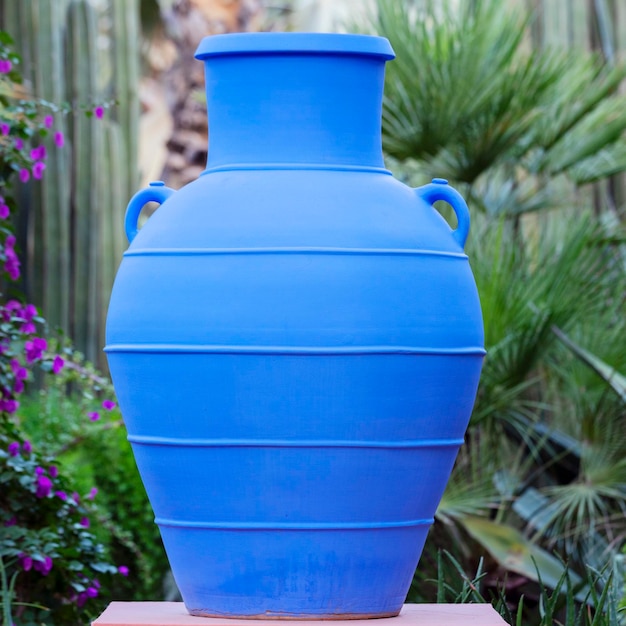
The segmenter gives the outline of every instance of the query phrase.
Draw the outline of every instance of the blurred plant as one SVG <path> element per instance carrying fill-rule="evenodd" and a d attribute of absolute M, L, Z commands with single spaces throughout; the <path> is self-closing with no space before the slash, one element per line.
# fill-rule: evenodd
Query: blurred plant
<path fill-rule="evenodd" d="M 115 567 L 110 561 L 103 544 L 90 529 L 95 511 L 91 504 L 96 492 L 93 487 L 80 496 L 73 480 L 63 472 L 63 468 L 45 447 L 34 446 L 24 434 L 18 412 L 27 384 L 37 373 L 62 378 L 74 367 L 70 360 L 50 349 L 44 333 L 44 323 L 35 306 L 4 297 L 0 308 L 0 586 L 3 625 L 45 623 L 50 618 L 61 623 L 78 623 L 83 612 L 89 609 L 114 574 L 129 574 L 126 566 Z M 52 113 L 61 110 L 48 103 L 18 95 L 21 78 L 18 68 L 20 59 L 11 49 L 11 38 L 0 32 L 0 186 L 3 195 L 0 210 L 0 256 L 4 281 L 9 288 L 20 276 L 20 264 L 10 218 L 11 209 L 16 208 L 14 187 L 43 174 L 47 150 L 43 140 L 55 124 Z M 53 140 L 59 148 L 63 143 L 63 136 L 56 132 Z M 104 409 L 113 409 L 113 401 L 106 397 L 103 403 Z M 99 401 L 94 394 L 92 402 Z"/>

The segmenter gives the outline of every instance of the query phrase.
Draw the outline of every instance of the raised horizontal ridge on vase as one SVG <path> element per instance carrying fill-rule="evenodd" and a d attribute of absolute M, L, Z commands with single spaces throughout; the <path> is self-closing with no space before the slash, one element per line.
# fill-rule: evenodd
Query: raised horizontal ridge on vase
<path fill-rule="evenodd" d="M 425 519 L 378 522 L 293 522 L 231 522 L 221 521 L 213 522 L 165 519 L 156 517 L 155 523 L 160 526 L 165 526 L 183 528 L 239 530 L 247 531 L 262 530 L 287 530 L 300 531 L 315 530 L 339 531 L 354 530 L 389 529 L 426 526 L 430 526 L 435 520 L 431 518 Z"/>
<path fill-rule="evenodd" d="M 419 448 L 457 447 L 463 444 L 464 439 L 435 439 L 413 440 L 384 441 L 364 440 L 318 440 L 260 439 L 198 439 L 129 435 L 128 440 L 131 444 L 144 445 L 192 447 L 265 447 L 272 448 L 276 447 L 319 448 Z"/>
<path fill-rule="evenodd" d="M 486 354 L 484 348 L 477 346 L 444 348 L 440 347 L 381 346 L 273 346 L 251 345 L 242 346 L 234 345 L 173 344 L 114 343 L 106 346 L 103 350 L 108 353 L 118 352 L 123 353 L 131 352 L 144 353 L 152 352 L 157 353 L 188 353 L 221 354 L 310 355 L 339 355 L 394 354 L 439 355 L 468 356 L 482 356 Z"/>
<path fill-rule="evenodd" d="M 387 38 L 365 35 L 326 33 L 238 33 L 225 35 L 213 35 L 203 38 L 196 51 L 195 58 L 205 60 L 212 56 L 232 54 L 278 54 L 291 53 L 314 54 L 353 54 L 375 56 L 385 60 L 390 60 L 396 57 Z"/>

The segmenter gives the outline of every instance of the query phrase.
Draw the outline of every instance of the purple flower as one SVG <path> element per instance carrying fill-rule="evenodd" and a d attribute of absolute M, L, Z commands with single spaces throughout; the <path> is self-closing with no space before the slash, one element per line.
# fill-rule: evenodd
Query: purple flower
<path fill-rule="evenodd" d="M 33 565 L 33 558 L 28 555 L 24 553 L 21 553 L 18 558 L 18 562 L 24 571 L 30 571 Z"/>
<path fill-rule="evenodd" d="M 35 495 L 39 498 L 43 498 L 47 497 L 50 493 L 52 488 L 52 481 L 46 476 L 42 475 L 37 478 L 37 486 Z"/>
<path fill-rule="evenodd" d="M 32 169 L 32 173 L 34 178 L 38 180 L 42 179 L 43 172 L 46 168 L 46 164 L 41 161 L 37 161 L 34 165 Z"/>
<path fill-rule="evenodd" d="M 53 561 L 51 557 L 45 556 L 43 561 L 35 561 L 33 564 L 33 569 L 40 572 L 44 576 L 48 575 L 53 566 Z"/>
<path fill-rule="evenodd" d="M 57 147 L 63 147 L 64 145 L 64 136 L 62 132 L 58 131 L 54 134 L 54 141 Z"/>
<path fill-rule="evenodd" d="M 109 411 L 115 408 L 116 407 L 116 403 L 110 400 L 104 400 L 102 403 L 102 408 Z"/>
<path fill-rule="evenodd" d="M 102 106 L 96 106 L 93 112 L 96 118 L 101 119 L 103 118 L 104 114 L 104 110 Z"/>
<path fill-rule="evenodd" d="M 30 158 L 33 160 L 37 160 L 44 159 L 45 157 L 45 146 L 42 145 L 32 149 L 30 152 Z"/>
<path fill-rule="evenodd" d="M 56 491 L 55 494 L 58 498 L 64 501 L 67 500 L 67 494 L 63 491 Z"/>
<path fill-rule="evenodd" d="M 45 474 L 45 470 L 42 467 L 38 466 L 37 466 L 35 470 L 35 475 L 37 476 L 41 476 Z"/>
<path fill-rule="evenodd" d="M 24 308 L 22 312 L 22 315 L 25 320 L 29 321 L 33 319 L 37 314 L 37 308 L 32 304 L 27 304 Z"/>
<path fill-rule="evenodd" d="M 28 370 L 22 366 L 18 359 L 13 358 L 10 363 L 10 364 L 14 374 L 17 380 L 25 380 L 28 376 Z"/>
<path fill-rule="evenodd" d="M 10 72 L 12 68 L 12 64 L 10 60 L 6 59 L 2 59 L 1 61 L 0 59 L 0 73 L 2 73 L 6 74 Z"/>
<path fill-rule="evenodd" d="M 5 244 L 5 261 L 4 268 L 7 273 L 12 280 L 17 280 L 20 275 L 20 262 L 18 257 L 13 248 L 9 246 L 9 240 L 12 237 L 7 237 Z"/>
<path fill-rule="evenodd" d="M 86 594 L 88 598 L 94 598 L 98 596 L 98 589 L 92 586 L 90 586 L 85 590 L 85 594 Z"/>
<path fill-rule="evenodd" d="M 94 411 L 95 412 L 89 412 L 88 415 L 91 421 L 98 421 L 100 418 L 100 416 L 98 412 Z"/>
<path fill-rule="evenodd" d="M 58 469 L 56 466 L 52 465 L 49 468 L 48 472 L 51 478 L 55 479 L 58 475 Z"/>
<path fill-rule="evenodd" d="M 24 391 L 25 387 L 24 382 L 21 380 L 16 380 L 14 384 L 13 389 L 14 393 L 19 395 L 20 394 Z"/>
<path fill-rule="evenodd" d="M 128 567 L 124 565 L 120 565 L 118 568 L 118 573 L 124 576 L 128 576 L 129 572 L 129 568 Z"/>
<path fill-rule="evenodd" d="M 31 364 L 42 357 L 43 351 L 47 349 L 47 341 L 43 338 L 35 337 L 31 340 L 26 341 L 24 345 L 26 360 L 28 364 Z"/>
<path fill-rule="evenodd" d="M 29 454 L 32 452 L 32 445 L 29 440 L 25 440 L 22 446 L 22 449 L 24 453 Z"/>
<path fill-rule="evenodd" d="M 22 150 L 24 146 L 24 143 L 22 139 L 18 137 L 18 138 L 15 139 L 14 145 L 17 150 Z"/>
<path fill-rule="evenodd" d="M 98 489 L 95 487 L 93 487 L 86 496 L 86 499 L 93 500 L 97 494 L 98 493 Z"/>
<path fill-rule="evenodd" d="M 13 442 L 9 444 L 8 448 L 8 452 L 10 456 L 14 457 L 18 455 L 20 451 L 20 446 L 19 442 Z"/>
<path fill-rule="evenodd" d="M 10 131 L 10 128 L 8 124 L 4 123 L 3 123 L 1 124 L 0 125 L 0 133 L 4 136 L 8 135 Z"/>
<path fill-rule="evenodd" d="M 0 206 L 0 219 L 4 219 L 3 220 L 8 218 L 10 214 L 10 210 L 7 204 L 3 203 Z"/>
<path fill-rule="evenodd" d="M 63 369 L 64 365 L 64 360 L 61 356 L 57 355 L 56 355 L 53 361 L 52 368 L 52 373 L 57 374 Z"/>
<path fill-rule="evenodd" d="M 19 177 L 22 182 L 25 183 L 30 179 L 30 173 L 28 169 L 25 168 L 21 168 L 19 173 Z"/>
<path fill-rule="evenodd" d="M 80 503 L 80 497 L 78 493 L 76 492 L 75 492 L 72 494 L 72 498 L 77 505 Z"/>
<path fill-rule="evenodd" d="M 19 402 L 13 399 L 2 399 L 0 402 L 0 410 L 5 412 L 11 414 L 15 413 L 19 407 Z"/>
<path fill-rule="evenodd" d="M 54 119 L 52 115 L 46 115 L 44 119 L 44 126 L 49 129 L 50 128 L 51 128 L 54 122 Z"/>
<path fill-rule="evenodd" d="M 83 517 L 80 521 L 80 525 L 86 528 L 89 528 L 90 524 L 90 522 L 88 518 L 87 517 Z"/>
<path fill-rule="evenodd" d="M 36 328 L 35 324 L 31 321 L 27 321 L 22 325 L 20 329 L 22 333 L 27 334 L 33 334 L 36 332 Z"/>
<path fill-rule="evenodd" d="M 16 516 L 13 516 L 4 522 L 4 526 L 7 527 L 15 526 L 17 524 L 17 520 Z"/>

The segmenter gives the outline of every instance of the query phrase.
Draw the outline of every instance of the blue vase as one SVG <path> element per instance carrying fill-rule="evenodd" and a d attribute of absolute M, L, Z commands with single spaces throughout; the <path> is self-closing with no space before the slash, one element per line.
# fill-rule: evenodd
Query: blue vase
<path fill-rule="evenodd" d="M 157 182 L 139 193 L 129 203 L 125 226 L 131 242 L 118 272 L 108 313 L 106 350 L 114 383 L 136 459 L 185 605 L 192 615 L 255 618 L 360 618 L 398 615 L 473 409 L 484 351 L 480 303 L 464 246 L 469 227 L 468 209 L 460 195 L 440 179 L 414 190 L 394 179 L 383 163 L 380 126 L 385 62 L 394 57 L 388 41 L 377 37 L 322 34 L 239 34 L 205 37 L 195 55 L 206 64 L 210 141 L 207 170 L 195 181 L 176 192 Z M 442 199 L 455 210 L 459 226 L 453 231 L 432 205 Z M 139 213 L 148 200 L 162 204 L 142 229 L 136 229 Z"/>

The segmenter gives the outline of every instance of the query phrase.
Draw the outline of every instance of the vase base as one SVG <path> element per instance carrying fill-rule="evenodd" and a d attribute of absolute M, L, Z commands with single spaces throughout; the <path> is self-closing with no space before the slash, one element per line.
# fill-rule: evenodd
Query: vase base
<path fill-rule="evenodd" d="M 334 613 L 312 614 L 293 614 L 281 612 L 273 612 L 269 611 L 255 615 L 230 615 L 218 614 L 205 611 L 188 609 L 189 614 L 194 616 L 201 617 L 228 619 L 253 620 L 279 621 L 332 621 L 365 620 L 397 617 L 399 615 L 399 611 L 380 613 Z"/>

